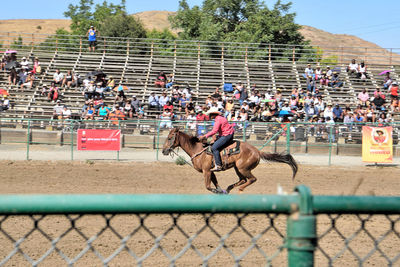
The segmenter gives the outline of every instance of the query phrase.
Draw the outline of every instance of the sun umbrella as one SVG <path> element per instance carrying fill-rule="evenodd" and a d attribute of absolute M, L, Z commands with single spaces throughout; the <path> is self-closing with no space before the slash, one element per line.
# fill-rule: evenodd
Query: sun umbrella
<path fill-rule="evenodd" d="M 114 88 L 113 90 L 115 91 L 128 90 L 130 89 L 126 86 L 124 85 L 120 85 L 115 87 Z"/>
<path fill-rule="evenodd" d="M 0 95 L 9 95 L 8 91 L 4 89 L 0 89 Z"/>
<path fill-rule="evenodd" d="M 387 73 L 390 73 L 392 71 L 390 70 L 385 70 L 380 73 L 379 74 L 379 75 L 383 75 Z"/>
<path fill-rule="evenodd" d="M 17 51 L 15 50 L 9 50 L 4 53 L 17 53 Z"/>

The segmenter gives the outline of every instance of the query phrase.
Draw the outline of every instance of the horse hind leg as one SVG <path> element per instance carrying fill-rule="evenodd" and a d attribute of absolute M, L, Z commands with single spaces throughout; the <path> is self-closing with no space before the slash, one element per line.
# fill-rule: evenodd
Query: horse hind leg
<path fill-rule="evenodd" d="M 244 189 L 248 186 L 252 184 L 257 181 L 257 178 L 252 174 L 250 170 L 239 170 L 237 171 L 241 173 L 241 175 L 245 177 L 247 181 L 246 181 L 240 185 L 238 191 L 239 189 L 239 194 L 243 193 Z"/>
<path fill-rule="evenodd" d="M 237 175 L 238 175 L 239 179 L 239 181 L 235 183 L 228 186 L 226 190 L 228 194 L 232 189 L 234 189 L 236 187 L 241 185 L 247 182 L 247 178 L 243 175 L 242 174 L 238 169 L 236 166 L 234 168 Z"/>

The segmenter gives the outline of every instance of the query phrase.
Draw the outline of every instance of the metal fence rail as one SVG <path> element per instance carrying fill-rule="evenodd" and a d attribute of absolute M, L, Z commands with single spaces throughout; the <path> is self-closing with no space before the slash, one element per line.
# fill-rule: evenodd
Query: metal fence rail
<path fill-rule="evenodd" d="M 110 121 L 84 120 L 60 120 L 5 118 L 0 118 L 0 145 L 24 146 L 26 153 L 25 159 L 36 159 L 34 150 L 32 151 L 32 147 L 43 145 L 53 145 L 51 146 L 65 149 L 58 154 L 65 154 L 64 160 L 74 160 L 79 153 L 79 160 L 85 155 L 76 150 L 78 129 L 121 129 L 123 138 L 121 152 L 114 157 L 118 160 L 126 152 L 137 149 L 147 149 L 153 152 L 154 160 L 162 159 L 159 154 L 168 132 L 170 128 L 162 127 L 161 120 L 135 120 L 119 121 L 119 125 L 114 125 Z M 398 160 L 399 150 L 400 123 L 396 122 L 388 123 L 354 123 L 350 124 L 338 123 L 331 125 L 324 123 L 306 123 L 296 122 L 288 123 L 266 122 L 235 122 L 235 138 L 250 143 L 259 149 L 269 152 L 279 152 L 286 151 L 293 154 L 313 154 L 326 155 L 329 166 L 334 156 L 348 155 L 361 157 L 362 126 L 393 126 L 393 144 L 394 158 Z M 171 125 L 179 127 L 186 132 L 193 135 L 202 135 L 213 126 L 210 122 L 180 121 L 181 120 L 172 121 Z M 24 148 L 19 147 L 19 151 Z"/>
<path fill-rule="evenodd" d="M 284 266 L 339 266 L 343 265 L 360 266 L 397 266 L 400 262 L 400 254 L 398 247 L 400 240 L 400 197 L 350 196 L 313 196 L 308 188 L 302 185 L 289 195 L 4 195 L 0 196 L 0 265 L 31 265 L 46 264 L 54 266 L 62 264 L 75 265 L 133 265 L 182 266 L 195 265 L 260 266 L 265 265 Z"/>

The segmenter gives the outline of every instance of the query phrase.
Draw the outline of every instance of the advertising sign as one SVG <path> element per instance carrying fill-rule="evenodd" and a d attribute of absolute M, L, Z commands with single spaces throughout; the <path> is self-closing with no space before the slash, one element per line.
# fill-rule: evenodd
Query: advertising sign
<path fill-rule="evenodd" d="M 387 163 L 393 163 L 393 148 L 392 131 L 392 127 L 375 127 L 363 126 L 362 131 L 362 158 L 364 162 Z"/>
<path fill-rule="evenodd" d="M 84 129 L 79 129 L 77 133 L 77 150 L 84 150 L 91 151 L 95 150 L 102 151 L 120 151 L 121 145 L 121 130 L 116 130 Z"/>

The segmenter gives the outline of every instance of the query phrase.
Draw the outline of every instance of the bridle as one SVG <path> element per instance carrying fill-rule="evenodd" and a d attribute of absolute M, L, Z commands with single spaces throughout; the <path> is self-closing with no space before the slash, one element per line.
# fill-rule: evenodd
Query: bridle
<path fill-rule="evenodd" d="M 168 146 L 167 150 L 168 150 L 170 154 L 174 151 L 174 147 L 175 149 L 178 145 L 177 143 L 176 145 L 177 138 L 177 134 L 178 136 L 179 131 L 176 131 L 172 136 L 167 138 L 167 142 Z"/>

